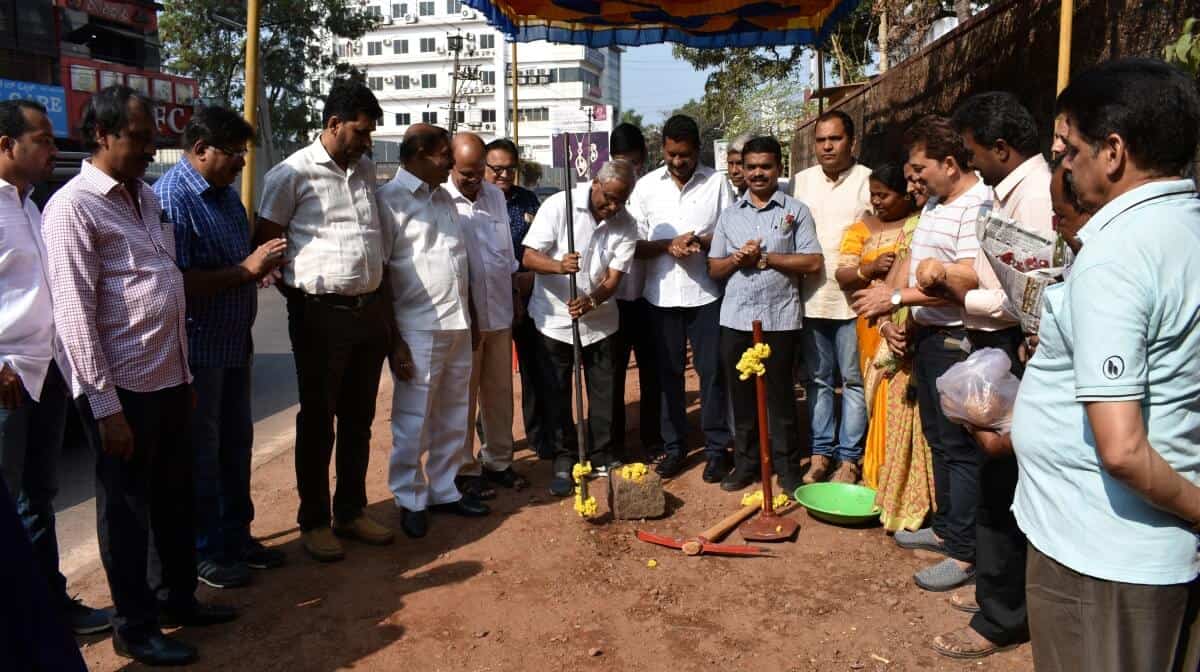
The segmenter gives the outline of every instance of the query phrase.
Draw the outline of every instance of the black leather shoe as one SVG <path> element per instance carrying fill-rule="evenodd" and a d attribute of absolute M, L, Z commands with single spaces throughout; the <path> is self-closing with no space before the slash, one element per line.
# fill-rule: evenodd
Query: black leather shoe
<path fill-rule="evenodd" d="M 441 513 L 446 513 L 466 517 L 480 517 L 488 515 L 491 511 L 489 506 L 469 496 L 465 496 L 455 502 L 432 505 L 428 507 L 430 511 Z"/>
<path fill-rule="evenodd" d="M 196 660 L 197 652 L 194 647 L 159 633 L 156 633 L 147 637 L 135 640 L 127 640 L 118 634 L 114 634 L 112 641 L 115 652 L 119 656 L 132 659 L 149 666 L 177 666 L 188 665 Z"/>
<path fill-rule="evenodd" d="M 197 601 L 189 608 L 181 610 L 173 609 L 165 606 L 161 607 L 159 622 L 163 627 L 185 626 L 202 627 L 230 622 L 237 618 L 237 611 L 233 608 L 228 606 L 202 603 Z"/>
<path fill-rule="evenodd" d="M 703 475 L 703 480 L 707 483 L 716 483 L 721 482 L 724 477 L 729 474 L 732 467 L 730 457 L 726 454 L 709 456 Z"/>
<path fill-rule="evenodd" d="M 503 487 L 517 490 L 521 490 L 529 486 L 529 482 L 526 478 L 519 474 L 511 467 L 499 471 L 493 470 L 483 467 L 482 472 L 484 478 Z"/>
<path fill-rule="evenodd" d="M 758 475 L 734 471 L 721 481 L 720 486 L 722 490 L 729 492 L 734 492 L 742 490 L 756 482 L 761 478 Z"/>
<path fill-rule="evenodd" d="M 682 452 L 674 451 L 668 453 L 656 467 L 656 472 L 663 478 L 671 478 L 676 476 L 683 471 L 686 461 L 686 454 Z"/>
<path fill-rule="evenodd" d="M 489 500 L 495 499 L 497 495 L 496 490 L 481 476 L 461 476 L 455 479 L 456 488 L 466 497 L 470 497 L 478 501 Z"/>
<path fill-rule="evenodd" d="M 412 539 L 425 537 L 428 531 L 428 515 L 426 511 L 411 511 L 407 509 L 402 509 L 401 518 L 401 527 L 405 534 Z"/>

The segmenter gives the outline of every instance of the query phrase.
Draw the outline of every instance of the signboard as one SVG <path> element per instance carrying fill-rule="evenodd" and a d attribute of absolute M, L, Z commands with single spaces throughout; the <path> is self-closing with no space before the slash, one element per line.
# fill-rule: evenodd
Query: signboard
<path fill-rule="evenodd" d="M 549 122 L 554 132 L 586 133 L 591 132 L 608 132 L 612 130 L 612 106 L 606 105 L 594 105 L 579 107 L 552 107 L 549 111 Z"/>
<path fill-rule="evenodd" d="M 68 137 L 69 133 L 66 96 L 62 87 L 10 80 L 0 78 L 0 100 L 26 99 L 39 103 L 45 107 L 56 137 Z"/>
<path fill-rule="evenodd" d="M 91 16 L 136 27 L 147 33 L 157 30 L 157 13 L 152 3 L 141 3 L 134 1 L 108 0 L 54 0 L 56 5 L 69 9 L 83 12 Z"/>
<path fill-rule="evenodd" d="M 118 82 L 123 79 L 128 86 L 144 96 L 152 98 L 159 146 L 172 146 L 177 142 L 192 114 L 196 94 L 195 81 L 155 71 L 145 70 L 111 63 L 65 56 L 61 59 L 64 81 L 69 83 L 66 93 L 66 111 L 71 130 L 71 137 L 78 139 L 77 131 L 87 104 L 92 94 L 99 90 L 108 82 Z"/>
<path fill-rule="evenodd" d="M 569 138 L 569 156 L 564 156 L 563 141 L 564 134 L 556 134 L 552 136 L 552 165 L 558 169 L 570 165 L 572 172 L 572 183 L 576 184 L 590 181 L 609 158 L 609 133 L 605 131 L 590 133 L 570 133 L 565 135 Z"/>

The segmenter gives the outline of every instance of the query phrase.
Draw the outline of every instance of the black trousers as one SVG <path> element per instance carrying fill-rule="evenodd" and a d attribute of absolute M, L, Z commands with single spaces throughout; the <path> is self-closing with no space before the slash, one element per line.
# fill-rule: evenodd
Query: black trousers
<path fill-rule="evenodd" d="M 300 406 L 296 421 L 296 475 L 300 502 L 298 520 L 301 531 L 328 526 L 331 519 L 328 467 L 334 449 L 336 417 L 336 461 L 337 489 L 332 502 L 332 517 L 339 521 L 348 522 L 359 516 L 366 505 L 365 479 L 368 466 L 370 436 L 382 366 L 391 343 L 392 319 L 390 304 L 384 293 L 358 309 L 328 304 L 293 289 L 286 289 L 289 330 L 297 372 Z"/>
<path fill-rule="evenodd" d="M 69 672 L 86 672 L 86 668 L 73 635 L 64 620 L 59 596 L 52 593 L 42 572 L 42 564 L 35 556 L 34 550 L 4 480 L 0 478 L 0 549 L 0 580 L 4 593 L 4 608 L 0 610 L 0 659 L 3 663 L 3 669 L 18 672 L 41 670 Z"/>
<path fill-rule="evenodd" d="M 979 501 L 976 513 L 976 600 L 981 610 L 971 618 L 971 627 L 992 642 L 1004 646 L 1029 641 L 1029 631 L 1026 603 L 1026 582 L 1027 540 L 1019 528 L 1011 509 L 1018 477 L 1018 468 L 1015 455 L 996 458 L 985 458 L 980 470 Z M 968 331 L 968 338 L 974 350 L 992 347 L 1001 349 L 1008 354 L 1013 363 L 1012 372 L 1019 377 L 1025 369 L 1018 359 L 1018 349 L 1023 337 L 1021 330 L 1016 327 L 996 332 Z"/>
<path fill-rule="evenodd" d="M 704 434 L 705 449 L 709 456 L 725 455 L 731 443 L 729 398 L 721 368 L 719 349 L 721 299 L 705 305 L 691 308 L 667 308 L 650 306 L 651 324 L 656 342 L 663 402 L 661 428 L 665 451 L 687 454 L 687 401 L 685 391 L 685 376 L 688 342 L 692 347 L 692 363 L 700 379 L 701 427 Z"/>
<path fill-rule="evenodd" d="M 594 466 L 607 465 L 613 461 L 612 409 L 613 405 L 613 341 L 609 337 L 584 347 L 582 352 L 587 399 L 587 419 L 589 447 L 588 459 Z M 552 442 L 556 462 L 568 458 L 575 462 L 578 455 L 578 444 L 573 415 L 573 346 L 542 335 L 555 380 L 552 395 L 561 402 L 554 405 L 555 418 Z"/>
<path fill-rule="evenodd" d="M 773 469 L 785 487 L 799 486 L 799 468 L 802 452 L 793 379 L 793 367 L 800 336 L 798 331 L 764 332 L 764 342 L 771 348 L 771 356 L 765 361 L 769 431 Z M 752 332 L 721 327 L 720 348 L 724 375 L 728 381 L 733 410 L 735 469 L 737 473 L 758 476 L 761 471 L 755 376 L 741 381 L 736 366 L 743 353 L 753 345 Z"/>
<path fill-rule="evenodd" d="M 133 433 L 134 455 L 127 460 L 104 454 L 98 424 L 85 395 L 76 400 L 85 436 L 97 454 L 96 501 L 99 548 L 115 608 L 112 623 L 115 631 L 127 638 L 138 639 L 156 631 L 159 603 L 176 610 L 187 610 L 194 604 L 197 579 L 193 482 L 194 455 L 191 448 L 189 425 L 192 406 L 191 386 L 183 385 L 155 392 L 140 393 L 117 389 L 124 415 Z"/>
<path fill-rule="evenodd" d="M 979 475 L 984 456 L 965 428 L 948 420 L 942 411 L 935 381 L 953 365 L 966 359 L 967 353 L 958 345 L 967 338 L 963 328 L 940 328 L 920 327 L 916 333 L 914 371 L 917 383 L 918 405 L 924 434 L 931 449 L 937 511 L 933 515 L 933 531 L 944 541 L 949 557 L 973 564 L 976 559 L 976 512 L 979 500 Z"/>
<path fill-rule="evenodd" d="M 513 337 L 518 359 L 522 393 L 522 415 L 528 447 L 543 459 L 551 459 L 554 455 L 554 442 L 553 419 L 556 412 L 553 408 L 558 401 L 550 392 L 556 385 L 553 369 L 541 335 L 537 330 L 531 318 L 527 316 L 514 323 Z M 483 439 L 480 424 L 481 443 Z"/>
<path fill-rule="evenodd" d="M 625 388 L 630 352 L 636 355 L 640 390 L 639 401 L 639 435 L 643 448 L 661 449 L 663 442 L 661 430 L 661 389 L 654 332 L 650 325 L 650 305 L 644 298 L 633 301 L 617 300 L 620 318 L 620 328 L 614 336 L 614 389 L 613 432 L 615 447 L 614 451 L 618 459 L 625 460 L 626 417 Z"/>

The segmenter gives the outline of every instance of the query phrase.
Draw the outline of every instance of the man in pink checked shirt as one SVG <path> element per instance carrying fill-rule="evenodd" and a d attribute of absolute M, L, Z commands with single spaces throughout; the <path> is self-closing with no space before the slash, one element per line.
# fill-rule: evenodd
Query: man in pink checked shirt
<path fill-rule="evenodd" d="M 208 625 L 234 619 L 233 609 L 198 603 L 194 595 L 197 583 L 192 484 L 193 457 L 186 430 L 193 405 L 186 348 L 184 284 L 175 262 L 173 227 L 162 218 L 159 199 L 141 179 L 154 153 L 153 104 L 127 87 L 113 86 L 93 95 L 83 116 L 82 135 L 91 155 L 78 174 L 52 197 L 42 218 L 56 328 L 73 370 L 71 387 L 88 440 L 97 451 L 97 509 L 99 546 L 115 607 L 113 646 L 118 654 L 151 665 L 185 665 L 196 658 L 194 647 L 161 634 L 162 625 Z"/>

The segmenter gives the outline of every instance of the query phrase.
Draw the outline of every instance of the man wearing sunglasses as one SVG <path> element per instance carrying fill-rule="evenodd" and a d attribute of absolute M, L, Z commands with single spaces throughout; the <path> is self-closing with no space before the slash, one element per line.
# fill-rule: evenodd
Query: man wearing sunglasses
<path fill-rule="evenodd" d="M 197 403 L 190 430 L 193 450 L 198 580 L 218 589 L 243 586 L 250 582 L 250 568 L 266 569 L 283 564 L 283 552 L 265 548 L 249 536 L 254 511 L 250 496 L 250 473 L 253 432 L 251 409 L 251 329 L 257 312 L 257 281 L 281 265 L 287 242 L 278 237 L 252 249 L 247 215 L 232 185 L 243 168 L 247 144 L 253 137 L 253 128 L 237 113 L 217 106 L 197 110 L 183 132 L 184 156 L 152 187 L 162 201 L 164 217 L 174 228 L 176 262 L 183 274 L 187 308 L 188 353 Z"/>

